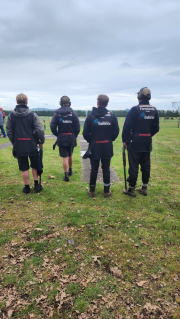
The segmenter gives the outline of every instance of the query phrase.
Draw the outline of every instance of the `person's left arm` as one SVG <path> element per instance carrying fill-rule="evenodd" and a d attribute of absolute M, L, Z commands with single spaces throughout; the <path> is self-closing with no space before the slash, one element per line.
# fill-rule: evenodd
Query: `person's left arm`
<path fill-rule="evenodd" d="M 159 130 L 159 116 L 157 111 L 156 109 L 156 114 L 154 120 L 154 122 L 151 128 L 151 137 L 153 137 Z"/>
<path fill-rule="evenodd" d="M 40 148 L 42 148 L 42 144 L 44 144 L 45 140 L 44 129 L 42 124 L 38 116 L 36 116 L 38 115 L 34 113 L 34 128 L 37 134 L 39 142 L 38 145 L 39 143 Z"/>
<path fill-rule="evenodd" d="M 77 137 L 80 131 L 80 122 L 78 117 L 76 113 L 74 111 L 74 118 L 73 122 L 74 126 L 74 133 L 76 137 Z"/>

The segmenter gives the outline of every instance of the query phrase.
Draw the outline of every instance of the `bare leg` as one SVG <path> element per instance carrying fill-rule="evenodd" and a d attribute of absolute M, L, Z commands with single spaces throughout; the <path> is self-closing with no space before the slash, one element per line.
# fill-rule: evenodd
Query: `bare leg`
<path fill-rule="evenodd" d="M 63 168 L 65 173 L 69 172 L 68 171 L 68 157 L 64 158 L 63 159 Z"/>
<path fill-rule="evenodd" d="M 69 168 L 72 168 L 73 161 L 73 157 L 71 156 L 67 158 L 69 159 L 68 160 Z"/>
<path fill-rule="evenodd" d="M 36 169 L 32 168 L 32 174 L 35 182 L 35 180 L 38 180 L 38 176 L 37 171 Z"/>
<path fill-rule="evenodd" d="M 22 175 L 24 182 L 25 185 L 29 185 L 29 170 L 25 170 L 27 171 L 23 171 L 22 174 Z"/>

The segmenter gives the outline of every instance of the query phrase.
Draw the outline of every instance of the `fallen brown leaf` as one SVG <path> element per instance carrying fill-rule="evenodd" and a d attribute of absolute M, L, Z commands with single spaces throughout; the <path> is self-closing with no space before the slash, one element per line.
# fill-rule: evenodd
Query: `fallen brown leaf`
<path fill-rule="evenodd" d="M 97 262 L 98 260 L 98 258 L 102 257 L 100 256 L 92 256 L 94 262 Z"/>
<path fill-rule="evenodd" d="M 141 281 L 136 283 L 138 287 L 142 287 L 146 282 L 147 281 Z"/>
<path fill-rule="evenodd" d="M 8 314 L 8 318 L 11 318 L 13 313 L 14 313 L 14 309 L 9 309 L 7 313 Z"/>
<path fill-rule="evenodd" d="M 158 306 L 150 304 L 151 303 L 146 303 L 146 304 L 143 308 L 150 312 L 155 311 L 161 308 L 158 307 Z"/>
<path fill-rule="evenodd" d="M 149 244 L 144 240 L 142 240 L 141 243 L 147 246 L 149 246 Z"/>
<path fill-rule="evenodd" d="M 118 270 L 118 267 L 113 267 L 115 268 L 111 267 L 110 268 L 111 273 L 112 272 L 115 277 L 123 278 L 121 277 L 123 277 L 122 272 L 119 268 Z"/>

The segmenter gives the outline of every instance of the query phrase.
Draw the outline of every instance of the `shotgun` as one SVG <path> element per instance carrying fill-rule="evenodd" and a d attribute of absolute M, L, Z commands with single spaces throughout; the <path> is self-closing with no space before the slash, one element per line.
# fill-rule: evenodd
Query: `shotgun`
<path fill-rule="evenodd" d="M 126 174 L 126 154 L 125 152 L 126 148 L 124 147 L 123 146 L 122 151 L 123 162 L 124 172 L 125 188 L 127 191 L 127 187 Z M 128 136 L 128 137 L 126 141 L 126 145 L 128 145 L 131 139 L 133 134 L 132 130 L 131 128 Z"/>
<path fill-rule="evenodd" d="M 41 176 L 43 172 L 43 149 L 40 149 L 39 153 L 41 165 L 41 171 L 39 177 L 39 183 L 41 186 Z"/>
<path fill-rule="evenodd" d="M 125 188 L 127 191 L 127 187 L 126 174 L 126 156 L 125 149 L 123 146 L 122 150 L 123 164 L 124 170 L 124 174 Z"/>

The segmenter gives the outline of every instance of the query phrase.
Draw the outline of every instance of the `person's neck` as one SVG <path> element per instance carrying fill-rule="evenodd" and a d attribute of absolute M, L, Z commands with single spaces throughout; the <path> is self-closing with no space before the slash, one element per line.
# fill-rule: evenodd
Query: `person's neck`
<path fill-rule="evenodd" d="M 149 105 L 149 100 L 143 99 L 145 100 L 139 100 L 139 105 Z"/>

